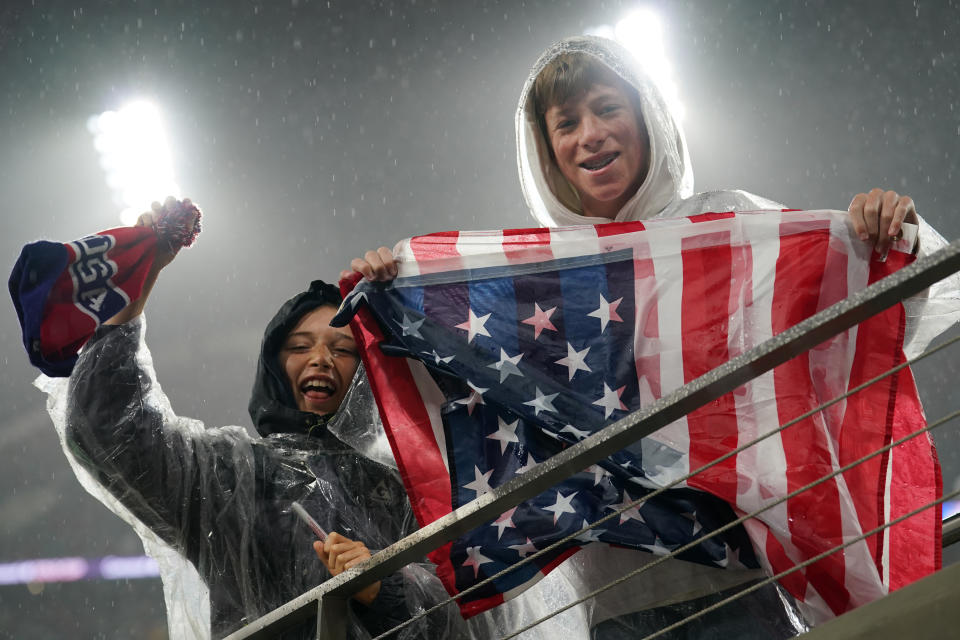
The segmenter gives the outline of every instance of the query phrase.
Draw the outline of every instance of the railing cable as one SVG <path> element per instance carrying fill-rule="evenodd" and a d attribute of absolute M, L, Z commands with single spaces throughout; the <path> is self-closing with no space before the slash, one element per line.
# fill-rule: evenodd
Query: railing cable
<path fill-rule="evenodd" d="M 381 640 L 521 567 L 552 551 L 577 539 L 590 530 L 636 507 L 685 482 L 691 478 L 804 420 L 844 400 L 870 386 L 960 341 L 960 334 L 892 368 L 772 430 L 740 446 L 687 474 L 609 514 L 556 542 L 522 559 L 514 564 L 431 607 L 373 639 Z M 593 592 L 577 602 L 567 605 L 554 613 L 537 621 L 506 638 L 510 638 L 608 589 L 690 548 L 743 522 L 754 514 L 749 515 L 728 524 L 665 556 L 660 556 L 654 561 L 611 584 Z M 801 492 L 828 480 L 862 462 L 922 433 L 939 426 L 957 415 L 952 414 L 946 418 L 868 455 L 825 477 L 806 486 L 755 512 L 760 513 L 779 504 Z"/>
<path fill-rule="evenodd" d="M 581 598 L 560 608 L 549 615 L 539 619 L 502 639 L 508 640 L 570 608 L 578 605 L 696 546 L 772 508 L 853 468 L 858 465 L 899 445 L 913 438 L 928 432 L 960 416 L 960 409 L 919 430 L 890 443 L 852 462 L 847 464 L 816 480 L 765 505 L 759 509 L 734 520 L 705 535 L 662 556 L 614 581 L 587 594 Z M 881 530 L 898 522 L 903 518 L 898 519 L 876 529 L 870 533 L 855 539 L 851 542 L 843 544 L 815 557 L 815 561 Z M 954 495 L 960 494 L 959 490 L 918 509 L 915 513 L 934 505 Z"/>
<path fill-rule="evenodd" d="M 763 587 L 819 561 L 833 554 L 880 532 L 943 502 L 960 496 L 960 488 L 927 504 L 879 526 L 853 539 L 817 555 L 775 575 L 765 579 L 687 617 L 653 633 L 643 638 L 642 640 L 651 640 L 688 623 Z M 507 636 L 504 640 L 514 636 Z"/>

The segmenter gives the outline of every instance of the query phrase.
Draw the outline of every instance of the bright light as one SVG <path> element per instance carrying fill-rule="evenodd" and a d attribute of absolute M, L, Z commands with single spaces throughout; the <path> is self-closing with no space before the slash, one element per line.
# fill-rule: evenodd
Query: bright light
<path fill-rule="evenodd" d="M 113 193 L 115 202 L 121 207 L 120 219 L 125 224 L 133 224 L 141 212 L 149 211 L 151 202 L 170 196 L 180 197 L 180 190 L 174 179 L 170 150 L 163 128 L 159 110 L 151 103 L 140 101 L 128 105 L 117 111 L 107 111 L 88 120 L 88 129 L 94 137 L 94 145 L 100 156 L 100 163 L 105 172 L 107 183 Z"/>
<path fill-rule="evenodd" d="M 676 118 L 680 121 L 684 120 L 685 109 L 679 98 L 679 93 L 672 74 L 672 67 L 665 51 L 662 25 L 659 17 L 652 9 L 644 8 L 632 12 L 619 21 L 615 26 L 602 25 L 585 30 L 586 34 L 599 36 L 616 40 L 632 53 L 644 71 L 656 83 Z"/>

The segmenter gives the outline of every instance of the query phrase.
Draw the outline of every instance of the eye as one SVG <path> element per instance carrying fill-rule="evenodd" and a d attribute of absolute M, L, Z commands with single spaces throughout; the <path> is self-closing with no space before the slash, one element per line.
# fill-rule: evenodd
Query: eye
<path fill-rule="evenodd" d="M 304 352 L 310 349 L 309 345 L 302 343 L 296 343 L 294 344 L 289 344 L 284 347 L 284 351 L 297 352 Z"/>
<path fill-rule="evenodd" d="M 575 126 L 576 122 L 574 119 L 560 119 L 555 125 L 554 129 L 559 131 L 568 130 Z"/>
<path fill-rule="evenodd" d="M 617 111 L 620 109 L 620 105 L 614 103 L 610 103 L 602 106 L 598 111 L 601 115 L 609 114 Z"/>
<path fill-rule="evenodd" d="M 344 347 L 339 347 L 334 350 L 334 354 L 338 356 L 355 358 L 359 356 L 358 355 L 355 349 L 348 348 Z"/>

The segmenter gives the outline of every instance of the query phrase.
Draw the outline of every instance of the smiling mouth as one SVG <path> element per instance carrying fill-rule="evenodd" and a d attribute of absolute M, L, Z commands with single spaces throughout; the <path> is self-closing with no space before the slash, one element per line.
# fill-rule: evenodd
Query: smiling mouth
<path fill-rule="evenodd" d="M 580 167 L 590 171 L 598 171 L 604 168 L 614 161 L 619 156 L 619 152 L 613 152 L 613 153 L 602 155 L 579 164 Z"/>
<path fill-rule="evenodd" d="M 321 401 L 331 398 L 336 390 L 334 386 L 326 382 L 321 381 L 311 380 L 301 385 L 300 390 L 303 395 L 308 399 Z"/>

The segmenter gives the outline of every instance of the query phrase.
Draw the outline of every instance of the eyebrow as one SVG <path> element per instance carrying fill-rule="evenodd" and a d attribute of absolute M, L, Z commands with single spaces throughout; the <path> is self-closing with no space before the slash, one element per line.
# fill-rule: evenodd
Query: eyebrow
<path fill-rule="evenodd" d="M 622 101 L 624 98 L 617 93 L 609 90 L 606 90 L 596 95 L 588 101 L 592 105 L 598 102 L 609 101 Z"/>
<path fill-rule="evenodd" d="M 315 339 L 315 335 L 311 332 L 307 331 L 301 331 L 289 333 L 284 342 L 285 343 L 292 339 L 299 338 Z M 346 335 L 338 332 L 332 342 L 337 343 L 345 340 L 349 340 L 352 342 L 356 342 L 352 335 Z"/>

